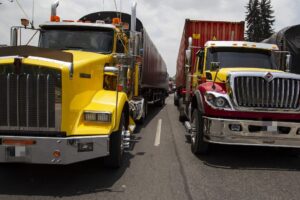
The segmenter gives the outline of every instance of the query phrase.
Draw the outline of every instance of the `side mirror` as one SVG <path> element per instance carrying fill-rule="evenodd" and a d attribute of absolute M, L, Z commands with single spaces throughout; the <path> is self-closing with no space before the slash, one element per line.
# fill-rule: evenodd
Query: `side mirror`
<path fill-rule="evenodd" d="M 220 62 L 211 62 L 210 65 L 210 71 L 219 71 L 220 67 Z"/>
<path fill-rule="evenodd" d="M 114 66 L 107 66 L 105 67 L 104 68 L 104 72 L 112 73 L 117 74 L 119 73 L 119 68 L 118 68 Z"/>
<path fill-rule="evenodd" d="M 192 41 L 193 41 L 192 37 L 189 37 L 188 40 L 188 48 L 190 49 L 192 46 Z"/>
<path fill-rule="evenodd" d="M 189 66 L 191 62 L 191 50 L 189 49 L 187 50 L 186 50 L 185 54 L 186 52 L 186 59 Z"/>
<path fill-rule="evenodd" d="M 288 54 L 286 56 L 286 61 L 285 66 L 286 64 L 285 69 L 285 71 L 288 72 L 290 72 L 290 68 L 291 56 L 292 55 Z"/>

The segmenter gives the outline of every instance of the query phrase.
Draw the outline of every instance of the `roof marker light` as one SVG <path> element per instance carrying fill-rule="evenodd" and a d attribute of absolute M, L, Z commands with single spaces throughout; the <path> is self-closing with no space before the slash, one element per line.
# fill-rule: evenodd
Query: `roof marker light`
<path fill-rule="evenodd" d="M 112 24 L 116 25 L 121 23 L 121 19 L 119 18 L 113 18 L 112 20 Z"/>

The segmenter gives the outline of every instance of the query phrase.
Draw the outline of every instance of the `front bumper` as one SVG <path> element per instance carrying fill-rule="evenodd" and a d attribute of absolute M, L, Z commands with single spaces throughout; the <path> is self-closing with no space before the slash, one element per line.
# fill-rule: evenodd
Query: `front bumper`
<path fill-rule="evenodd" d="M 74 163 L 87 160 L 105 156 L 109 155 L 109 135 L 103 136 L 92 136 L 70 137 L 32 137 L 10 136 L 0 136 L 0 162 L 5 163 L 19 162 L 22 163 L 49 164 L 58 164 L 62 165 Z"/>
<path fill-rule="evenodd" d="M 213 118 L 205 117 L 204 123 L 205 123 L 205 134 L 204 140 L 210 143 L 234 145 L 262 146 L 281 147 L 285 147 L 300 148 L 300 123 L 269 121 L 238 120 L 234 119 L 227 119 Z"/>

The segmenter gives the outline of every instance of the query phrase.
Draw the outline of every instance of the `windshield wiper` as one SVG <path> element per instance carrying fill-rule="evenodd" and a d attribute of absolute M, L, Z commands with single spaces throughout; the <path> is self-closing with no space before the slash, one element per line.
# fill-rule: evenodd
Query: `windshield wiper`
<path fill-rule="evenodd" d="M 83 50 L 83 47 L 71 46 L 67 46 L 63 48 L 60 49 L 63 50 Z"/>

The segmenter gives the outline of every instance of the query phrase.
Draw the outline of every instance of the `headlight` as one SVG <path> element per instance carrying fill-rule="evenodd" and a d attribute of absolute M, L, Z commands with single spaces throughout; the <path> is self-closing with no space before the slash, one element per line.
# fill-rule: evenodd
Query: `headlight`
<path fill-rule="evenodd" d="M 103 122 L 107 123 L 111 122 L 112 114 L 108 112 L 93 112 L 87 111 L 85 112 L 84 113 L 84 119 L 85 121 L 96 122 Z"/>
<path fill-rule="evenodd" d="M 227 100 L 226 99 L 222 97 L 219 97 L 215 99 L 215 105 L 218 107 L 225 107 L 225 106 L 227 102 Z"/>
<path fill-rule="evenodd" d="M 205 99 L 206 101 L 211 107 L 221 109 L 232 109 L 231 105 L 230 105 L 229 101 L 226 97 L 225 95 L 216 93 L 208 92 L 205 95 Z"/>

